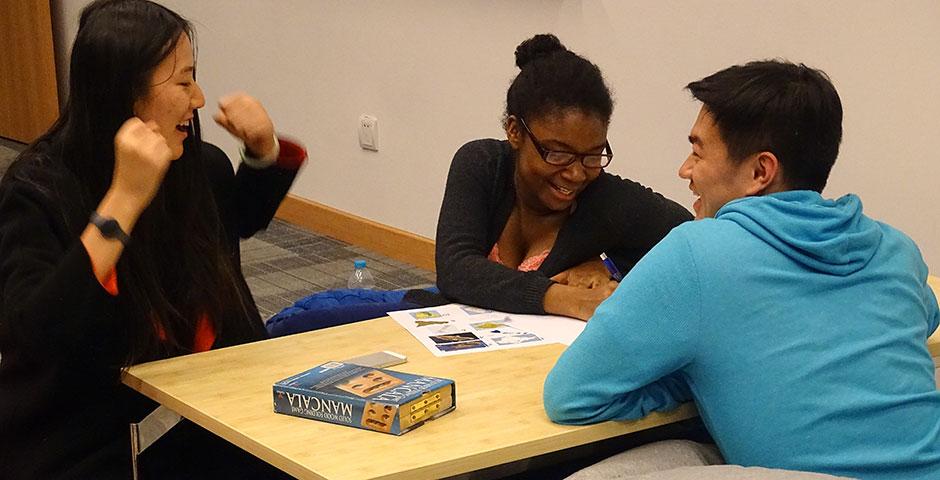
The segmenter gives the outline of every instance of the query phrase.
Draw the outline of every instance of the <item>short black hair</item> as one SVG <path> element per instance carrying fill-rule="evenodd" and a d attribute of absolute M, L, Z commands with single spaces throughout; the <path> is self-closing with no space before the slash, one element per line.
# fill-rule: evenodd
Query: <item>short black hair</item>
<path fill-rule="evenodd" d="M 568 50 L 555 35 L 539 34 L 522 42 L 515 50 L 515 63 L 521 70 L 508 89 L 504 121 L 511 116 L 533 119 L 571 108 L 575 108 L 599 117 L 605 124 L 609 123 L 613 108 L 611 94 L 598 67 L 586 59 Z"/>
<path fill-rule="evenodd" d="M 782 60 L 763 60 L 730 67 L 687 85 L 693 97 L 702 102 L 712 116 L 733 161 L 740 161 L 752 154 L 763 151 L 771 152 L 777 157 L 783 167 L 784 180 L 789 188 L 822 191 L 837 157 L 842 136 L 842 122 L 843 112 L 840 98 L 828 76 L 820 70 Z"/>

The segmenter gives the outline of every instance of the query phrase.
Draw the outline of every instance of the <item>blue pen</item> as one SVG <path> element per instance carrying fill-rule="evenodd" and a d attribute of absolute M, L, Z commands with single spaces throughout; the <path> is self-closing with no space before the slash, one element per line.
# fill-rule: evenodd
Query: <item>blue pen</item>
<path fill-rule="evenodd" d="M 600 256 L 601 260 L 613 279 L 617 281 L 622 281 L 622 275 L 618 269 L 615 264 L 605 253 L 601 253 Z"/>

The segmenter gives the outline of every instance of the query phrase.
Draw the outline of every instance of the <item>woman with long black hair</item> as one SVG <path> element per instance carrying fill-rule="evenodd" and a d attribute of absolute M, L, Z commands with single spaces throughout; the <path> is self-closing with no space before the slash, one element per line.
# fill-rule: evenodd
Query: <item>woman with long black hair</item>
<path fill-rule="evenodd" d="M 128 478 L 130 471 L 128 423 L 140 421 L 156 404 L 120 384 L 122 369 L 138 363 L 257 340 L 266 337 L 263 324 L 240 269 L 238 241 L 267 226 L 307 154 L 300 146 L 276 137 L 271 119 L 258 100 L 241 93 L 221 98 L 216 121 L 244 143 L 246 155 L 236 175 L 222 150 L 201 141 L 198 112 L 206 100 L 196 81 L 192 26 L 178 14 L 147 0 L 99 0 L 84 8 L 72 52 L 68 104 L 53 127 L 20 155 L 0 183 L 0 469 L 4 478 Z M 142 455 L 141 465 L 150 478 L 224 475 L 227 468 L 243 475 L 265 467 L 190 423 L 177 427 Z"/>

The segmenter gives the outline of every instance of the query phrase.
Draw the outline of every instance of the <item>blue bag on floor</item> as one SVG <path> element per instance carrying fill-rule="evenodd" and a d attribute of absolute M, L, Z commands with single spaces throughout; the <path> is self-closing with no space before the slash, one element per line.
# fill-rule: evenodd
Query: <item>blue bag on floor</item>
<path fill-rule="evenodd" d="M 267 321 L 265 325 L 270 337 L 276 337 L 351 323 L 383 316 L 390 311 L 418 308 L 420 305 L 404 301 L 404 297 L 408 290 L 397 290 L 335 289 L 309 295 L 299 300 L 292 306 L 284 309 Z M 427 291 L 437 293 L 437 288 L 431 288 Z"/>

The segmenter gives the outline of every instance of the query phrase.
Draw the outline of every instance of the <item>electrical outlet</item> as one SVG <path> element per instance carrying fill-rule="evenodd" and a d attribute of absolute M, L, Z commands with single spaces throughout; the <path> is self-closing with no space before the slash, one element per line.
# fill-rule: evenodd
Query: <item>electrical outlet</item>
<path fill-rule="evenodd" d="M 377 133 L 378 119 L 375 117 L 367 114 L 363 114 L 359 118 L 358 134 L 360 147 L 365 150 L 378 151 L 378 131 Z"/>

